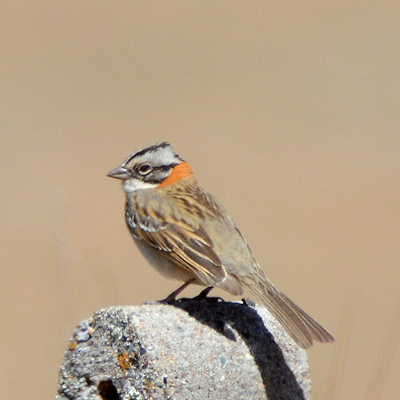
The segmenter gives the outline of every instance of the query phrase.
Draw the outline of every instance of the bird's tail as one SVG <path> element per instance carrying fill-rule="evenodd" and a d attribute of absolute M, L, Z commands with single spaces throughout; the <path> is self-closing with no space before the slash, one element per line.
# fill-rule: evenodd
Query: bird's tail
<path fill-rule="evenodd" d="M 291 300 L 268 281 L 263 280 L 255 287 L 248 288 L 256 295 L 299 346 L 305 349 L 313 345 L 314 340 L 325 343 L 334 341 L 334 338 L 319 324 Z"/>

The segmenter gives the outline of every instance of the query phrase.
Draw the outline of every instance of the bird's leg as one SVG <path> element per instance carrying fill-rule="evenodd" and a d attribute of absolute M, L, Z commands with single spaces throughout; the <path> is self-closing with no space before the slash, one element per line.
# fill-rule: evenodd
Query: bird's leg
<path fill-rule="evenodd" d="M 254 308 L 256 307 L 256 303 L 252 300 L 249 298 L 242 298 L 242 301 L 243 305 L 248 306 L 246 307 Z"/>
<path fill-rule="evenodd" d="M 188 281 L 186 282 L 173 292 L 164 299 L 158 302 L 162 303 L 169 304 L 173 303 L 176 299 L 176 295 L 177 296 L 187 287 L 192 283 L 192 281 Z"/>
<path fill-rule="evenodd" d="M 207 287 L 203 290 L 200 293 L 200 294 L 194 297 L 193 300 L 198 300 L 200 301 L 205 299 L 209 293 L 214 287 L 212 286 L 208 286 L 210 287 Z"/>
<path fill-rule="evenodd" d="M 213 302 L 225 302 L 225 300 L 223 298 L 219 297 L 207 297 L 210 291 L 215 287 L 212 286 L 210 286 L 205 289 L 198 295 L 191 300 L 200 301 L 204 301 L 202 300 Z"/>

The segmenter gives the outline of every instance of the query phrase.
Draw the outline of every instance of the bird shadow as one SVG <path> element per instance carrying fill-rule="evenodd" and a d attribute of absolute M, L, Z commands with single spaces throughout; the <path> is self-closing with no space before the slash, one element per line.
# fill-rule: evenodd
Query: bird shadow
<path fill-rule="evenodd" d="M 275 341 L 272 335 L 267 329 L 257 311 L 246 304 L 221 301 L 219 298 L 208 297 L 201 299 L 190 299 L 184 298 L 172 302 L 169 304 L 184 311 L 201 323 L 208 326 L 228 339 L 236 341 L 236 333 L 242 338 L 254 360 L 260 373 L 268 400 L 306 400 L 304 394 L 292 371 L 287 364 L 280 348 Z"/>

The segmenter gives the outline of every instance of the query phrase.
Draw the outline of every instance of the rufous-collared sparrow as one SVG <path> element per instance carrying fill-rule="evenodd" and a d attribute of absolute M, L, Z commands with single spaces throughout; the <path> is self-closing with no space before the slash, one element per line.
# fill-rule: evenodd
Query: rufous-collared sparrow
<path fill-rule="evenodd" d="M 314 340 L 321 342 L 333 342 L 333 338 L 328 332 L 280 291 L 266 278 L 237 227 L 222 205 L 210 194 L 200 187 L 189 164 L 177 155 L 166 141 L 137 151 L 128 157 L 121 165 L 110 172 L 108 176 L 123 180 L 123 188 L 126 194 L 125 216 L 127 225 L 135 242 L 148 260 L 162 275 L 186 282 L 168 297 L 170 301 L 191 283 L 211 287 L 219 287 L 234 295 L 241 295 L 246 288 L 250 290 L 272 314 L 299 345 L 304 348 L 310 347 Z"/>

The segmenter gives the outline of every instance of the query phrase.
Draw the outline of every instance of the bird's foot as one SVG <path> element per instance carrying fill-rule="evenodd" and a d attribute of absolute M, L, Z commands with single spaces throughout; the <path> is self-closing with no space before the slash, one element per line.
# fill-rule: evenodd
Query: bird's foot
<path fill-rule="evenodd" d="M 242 298 L 242 301 L 243 305 L 244 305 L 251 308 L 255 308 L 256 304 L 254 301 L 248 298 Z"/>
<path fill-rule="evenodd" d="M 171 304 L 175 302 L 176 301 L 176 297 L 188 286 L 191 284 L 191 281 L 187 281 L 189 282 L 186 282 L 173 292 L 164 299 L 157 302 L 164 304 Z"/>
<path fill-rule="evenodd" d="M 200 294 L 199 294 L 192 299 L 195 300 L 200 301 L 206 299 L 208 295 L 213 288 L 213 286 L 209 286 L 200 292 Z"/>
<path fill-rule="evenodd" d="M 213 286 L 210 286 L 205 289 L 198 295 L 191 299 L 191 300 L 198 301 L 206 301 L 217 302 L 219 301 L 224 302 L 225 300 L 223 298 L 215 296 L 213 297 L 208 297 L 209 292 L 213 289 Z"/>

